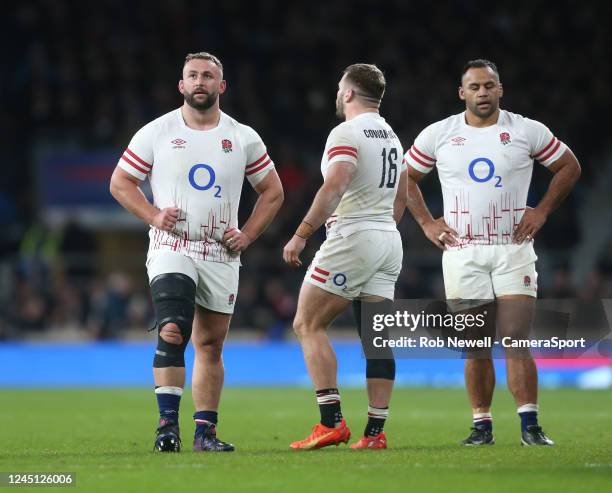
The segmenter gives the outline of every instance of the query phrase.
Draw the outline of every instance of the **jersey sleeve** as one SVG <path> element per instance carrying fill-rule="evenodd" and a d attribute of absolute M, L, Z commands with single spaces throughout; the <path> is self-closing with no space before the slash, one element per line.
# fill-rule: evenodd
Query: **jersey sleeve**
<path fill-rule="evenodd" d="M 152 169 L 153 165 L 153 154 L 154 134 L 155 130 L 153 125 L 149 124 L 142 128 L 135 134 L 118 162 L 118 166 L 141 181 L 145 180 Z"/>
<path fill-rule="evenodd" d="M 347 125 L 341 124 L 333 129 L 330 134 L 327 141 L 326 150 L 327 161 L 330 166 L 338 162 L 349 162 L 357 166 L 359 146 L 351 128 Z"/>
<path fill-rule="evenodd" d="M 543 165 L 547 167 L 561 157 L 567 148 L 565 144 L 555 137 L 551 131 L 543 124 L 537 121 L 525 118 L 526 132 L 526 136 L 529 143 L 531 155 L 534 159 L 538 161 Z"/>
<path fill-rule="evenodd" d="M 431 125 L 427 127 L 418 135 L 413 144 L 404 156 L 407 165 L 422 173 L 429 173 L 434 167 L 436 163 L 435 150 L 436 139 L 435 126 Z"/>
<path fill-rule="evenodd" d="M 274 163 L 269 156 L 265 145 L 262 139 L 254 130 L 249 127 L 245 127 L 246 135 L 246 151 L 247 163 L 245 169 L 245 175 L 252 187 L 254 187 L 262 181 L 269 172 L 275 168 Z"/>

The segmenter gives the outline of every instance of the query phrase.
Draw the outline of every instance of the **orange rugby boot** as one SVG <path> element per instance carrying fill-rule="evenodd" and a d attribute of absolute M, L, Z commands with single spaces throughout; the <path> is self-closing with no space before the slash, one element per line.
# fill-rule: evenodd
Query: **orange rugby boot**
<path fill-rule="evenodd" d="M 350 445 L 351 449 L 387 449 L 387 440 L 385 432 L 382 432 L 377 435 L 373 436 L 362 436 L 360 440 Z"/>
<path fill-rule="evenodd" d="M 290 448 L 298 450 L 312 450 L 334 445 L 338 446 L 341 443 L 348 443 L 350 436 L 350 430 L 346 425 L 346 421 L 342 419 L 340 428 L 329 428 L 320 423 L 314 426 L 311 434 L 305 439 L 291 443 Z"/>

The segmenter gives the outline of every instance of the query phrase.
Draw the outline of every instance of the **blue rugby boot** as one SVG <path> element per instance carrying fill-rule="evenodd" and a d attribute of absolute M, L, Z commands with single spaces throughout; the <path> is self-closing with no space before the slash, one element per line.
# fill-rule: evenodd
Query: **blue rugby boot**
<path fill-rule="evenodd" d="M 181 446 L 179 427 L 178 423 L 161 418 L 159 422 L 159 426 L 157 429 L 157 434 L 154 446 L 154 450 L 161 452 L 180 452 Z"/>
<path fill-rule="evenodd" d="M 216 427 L 212 424 L 206 427 L 203 432 L 196 433 L 194 439 L 193 452 L 230 452 L 235 450 L 234 445 L 219 440 L 216 435 Z"/>
<path fill-rule="evenodd" d="M 522 434 L 521 441 L 521 445 L 526 446 L 538 446 L 536 445 L 550 446 L 554 445 L 554 441 L 547 437 L 540 426 L 536 425 L 529 425 L 526 429 Z"/>

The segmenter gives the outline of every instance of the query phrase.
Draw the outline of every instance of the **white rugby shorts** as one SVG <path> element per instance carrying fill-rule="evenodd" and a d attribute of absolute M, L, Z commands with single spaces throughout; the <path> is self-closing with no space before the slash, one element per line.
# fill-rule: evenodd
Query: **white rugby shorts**
<path fill-rule="evenodd" d="M 399 231 L 363 230 L 344 236 L 337 232 L 331 231 L 329 235 L 316 254 L 306 273 L 305 281 L 327 291 L 351 300 L 356 299 L 365 294 L 376 295 L 390 300 L 394 299 L 395 284 L 401 270 L 403 253 Z"/>
<path fill-rule="evenodd" d="M 526 295 L 537 298 L 537 275 L 535 264 L 537 259 L 532 242 L 516 245 L 470 245 L 457 249 L 450 249 L 443 252 L 442 262 L 446 299 L 453 299 L 491 300 L 497 297 L 507 295 Z"/>
<path fill-rule="evenodd" d="M 157 275 L 171 273 L 181 273 L 190 277 L 196 283 L 196 291 L 195 302 L 205 308 L 217 312 L 229 314 L 233 313 L 237 295 L 240 262 L 217 262 L 195 259 L 176 252 L 165 250 L 157 250 L 148 255 L 146 266 L 150 283 Z"/>

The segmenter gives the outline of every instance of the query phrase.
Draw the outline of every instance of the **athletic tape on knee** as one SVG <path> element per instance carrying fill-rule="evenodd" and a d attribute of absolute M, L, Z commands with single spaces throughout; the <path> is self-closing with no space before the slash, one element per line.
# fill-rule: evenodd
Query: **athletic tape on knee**
<path fill-rule="evenodd" d="M 195 307 L 195 283 L 189 276 L 178 273 L 170 273 L 156 276 L 151 283 L 151 292 L 158 330 L 158 342 L 153 364 L 154 368 L 177 367 L 185 367 L 184 352 L 191 336 Z M 166 341 L 160 335 L 163 327 L 169 323 L 173 323 L 177 325 L 181 333 L 183 340 L 181 344 L 173 344 Z"/>

